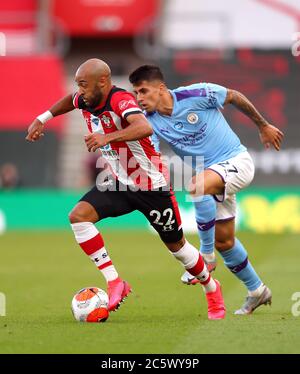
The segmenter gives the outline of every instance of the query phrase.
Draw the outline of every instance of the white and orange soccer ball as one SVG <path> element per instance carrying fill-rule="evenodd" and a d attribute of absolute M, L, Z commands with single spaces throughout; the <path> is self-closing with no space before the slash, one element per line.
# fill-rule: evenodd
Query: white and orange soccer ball
<path fill-rule="evenodd" d="M 72 300 L 72 305 L 71 303 L 72 311 L 74 316 L 77 321 L 86 322 L 102 322 L 106 321 L 109 316 L 108 305 L 109 299 L 107 293 L 103 290 L 99 288 L 95 287 L 88 287 L 82 289 L 75 294 Z"/>

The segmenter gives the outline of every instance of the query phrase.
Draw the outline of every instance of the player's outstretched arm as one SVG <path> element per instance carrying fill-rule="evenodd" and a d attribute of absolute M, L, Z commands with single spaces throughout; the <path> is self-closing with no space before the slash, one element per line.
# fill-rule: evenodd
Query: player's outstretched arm
<path fill-rule="evenodd" d="M 229 103 L 233 105 L 247 116 L 256 124 L 258 128 L 261 141 L 266 148 L 270 148 L 271 144 L 278 152 L 280 149 L 282 140 L 284 135 L 279 129 L 272 125 L 267 122 L 266 120 L 259 112 L 246 96 L 239 92 L 235 90 L 227 89 L 227 95 L 224 105 Z"/>
<path fill-rule="evenodd" d="M 143 114 L 130 114 L 126 119 L 129 124 L 125 129 L 113 132 L 105 135 L 97 133 L 98 132 L 85 136 L 85 141 L 89 152 L 94 151 L 100 147 L 104 146 L 112 142 L 121 142 L 138 140 L 152 135 L 153 131 L 151 126 Z"/>
<path fill-rule="evenodd" d="M 43 132 L 45 123 L 52 118 L 59 115 L 64 114 L 75 109 L 73 104 L 72 95 L 70 94 L 61 99 L 52 106 L 49 110 L 35 118 L 34 120 L 28 128 L 28 133 L 25 139 L 33 142 L 40 139 L 44 134 Z"/>

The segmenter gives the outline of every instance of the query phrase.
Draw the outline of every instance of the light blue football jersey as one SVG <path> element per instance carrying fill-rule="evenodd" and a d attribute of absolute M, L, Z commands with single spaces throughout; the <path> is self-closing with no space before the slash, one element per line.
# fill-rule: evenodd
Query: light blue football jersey
<path fill-rule="evenodd" d="M 213 164 L 224 161 L 242 152 L 246 151 L 246 147 L 242 145 L 238 137 L 230 127 L 220 110 L 223 106 L 227 93 L 227 89 L 219 85 L 208 83 L 200 83 L 171 90 L 169 91 L 173 97 L 173 111 L 171 116 L 159 114 L 158 112 L 148 113 L 147 118 L 153 127 L 154 133 L 152 140 L 157 151 L 159 151 L 159 139 L 163 139 L 170 145 L 174 152 L 182 158 L 185 156 L 192 156 L 192 166 L 197 170 L 196 157 L 200 156 L 204 157 L 204 169 Z"/>

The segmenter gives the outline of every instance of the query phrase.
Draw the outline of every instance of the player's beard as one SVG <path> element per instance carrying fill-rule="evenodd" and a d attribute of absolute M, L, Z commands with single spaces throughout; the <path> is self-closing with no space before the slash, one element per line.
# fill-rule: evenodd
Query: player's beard
<path fill-rule="evenodd" d="M 96 107 L 102 102 L 103 98 L 103 94 L 101 92 L 97 92 L 94 96 L 92 100 L 90 100 L 89 105 L 91 108 L 95 108 Z"/>

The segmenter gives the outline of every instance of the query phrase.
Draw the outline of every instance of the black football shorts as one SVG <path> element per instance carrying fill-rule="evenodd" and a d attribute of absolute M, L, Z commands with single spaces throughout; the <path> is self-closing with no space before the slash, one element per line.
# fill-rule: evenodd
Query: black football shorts
<path fill-rule="evenodd" d="M 137 190 L 133 191 L 128 188 L 126 191 L 113 191 L 109 190 L 101 191 L 95 186 L 79 200 L 84 201 L 92 205 L 98 214 L 100 220 L 109 217 L 118 217 L 137 210 L 143 213 L 153 227 L 158 233 L 163 241 L 167 243 L 173 243 L 182 239 L 183 234 L 181 226 L 181 219 L 176 199 L 173 191 L 152 190 L 148 191 Z"/>

